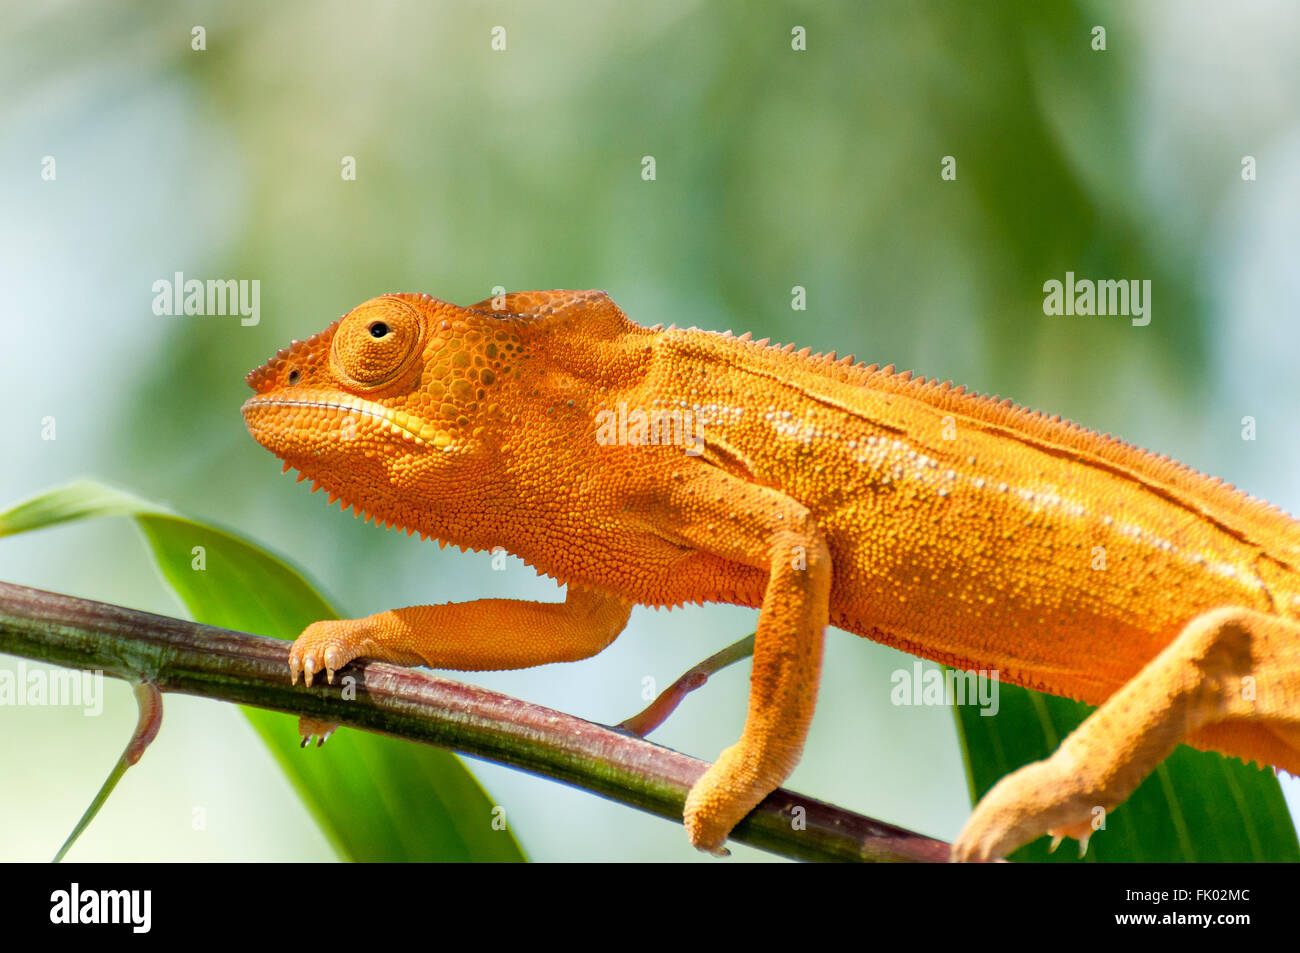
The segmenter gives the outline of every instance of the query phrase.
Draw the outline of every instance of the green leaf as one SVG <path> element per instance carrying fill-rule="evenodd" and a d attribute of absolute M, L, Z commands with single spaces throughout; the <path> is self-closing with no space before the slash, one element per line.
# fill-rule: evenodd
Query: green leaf
<path fill-rule="evenodd" d="M 1149 776 L 1125 802 L 1105 817 L 1106 827 L 1091 838 L 1085 861 L 1300 861 L 1296 830 L 1273 771 L 1181 745 Z M 1000 683 L 998 714 L 985 717 L 976 705 L 955 705 L 974 801 L 983 796 L 1001 777 L 1025 764 L 1046 757 L 1094 708 L 1078 702 Z M 1049 839 L 1044 836 L 1011 854 L 1014 861 L 1078 862 L 1076 842 L 1066 839 L 1054 854 L 1048 854 Z"/>
<path fill-rule="evenodd" d="M 302 750 L 294 716 L 248 707 L 243 709 L 342 858 L 357 861 L 517 861 L 525 859 L 511 833 L 491 828 L 493 801 L 455 754 L 395 739 L 346 729 L 338 729 L 323 748 Z M 197 622 L 287 639 L 294 638 L 311 621 L 338 616 L 320 594 L 296 571 L 275 556 L 233 534 L 172 514 L 162 507 L 94 482 L 80 482 L 49 491 L 0 514 L 0 537 L 72 520 L 111 515 L 133 515 L 144 534 L 160 570 Z"/>
<path fill-rule="evenodd" d="M 46 492 L 19 504 L 0 514 L 0 537 L 88 518 L 110 516 L 138 516 L 146 514 L 167 514 L 167 509 L 125 492 L 90 481 L 80 481 Z"/>

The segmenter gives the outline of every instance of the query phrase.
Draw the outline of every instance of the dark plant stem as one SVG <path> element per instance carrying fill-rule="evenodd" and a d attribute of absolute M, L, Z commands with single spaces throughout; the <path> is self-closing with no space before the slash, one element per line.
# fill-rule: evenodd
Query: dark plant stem
<path fill-rule="evenodd" d="M 292 686 L 288 678 L 287 642 L 0 582 L 0 652 L 63 666 L 88 670 L 155 686 L 160 692 L 177 692 L 276 710 L 420 742 L 520 768 L 679 822 L 686 793 L 708 764 L 623 732 L 480 688 L 437 677 L 429 672 L 381 663 L 354 663 L 339 672 L 334 685 Z M 798 860 L 947 861 L 947 844 L 781 789 L 766 798 L 733 832 L 731 839 Z M 349 683 L 355 690 L 350 700 L 344 698 Z"/>

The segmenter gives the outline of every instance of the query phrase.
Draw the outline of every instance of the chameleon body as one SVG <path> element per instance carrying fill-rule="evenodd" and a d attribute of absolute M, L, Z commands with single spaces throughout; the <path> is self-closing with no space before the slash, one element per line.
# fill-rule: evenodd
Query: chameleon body
<path fill-rule="evenodd" d="M 719 601 L 760 608 L 745 730 L 691 789 L 683 816 L 693 845 L 718 852 L 732 827 L 791 772 L 799 757 L 816 700 L 824 627 L 829 624 L 957 668 L 996 672 L 1000 680 L 1102 706 L 1055 753 L 1004 778 L 980 801 L 953 849 L 955 859 L 993 859 L 1046 832 L 1086 839 L 1094 807 L 1114 808 L 1180 742 L 1300 772 L 1300 524 L 1279 510 L 1174 462 L 1046 415 L 902 373 L 702 330 L 638 327 L 602 291 L 517 292 L 464 308 L 423 295 L 388 295 L 366 302 L 314 337 L 294 344 L 247 377 L 256 394 L 242 408 L 251 434 L 304 478 L 377 522 L 477 550 L 502 547 L 568 587 L 565 602 L 543 603 L 495 599 L 393 610 L 363 619 L 314 623 L 290 650 L 292 677 L 332 673 L 357 656 L 467 671 L 512 668 L 588 657 L 610 644 L 634 606 Z"/>

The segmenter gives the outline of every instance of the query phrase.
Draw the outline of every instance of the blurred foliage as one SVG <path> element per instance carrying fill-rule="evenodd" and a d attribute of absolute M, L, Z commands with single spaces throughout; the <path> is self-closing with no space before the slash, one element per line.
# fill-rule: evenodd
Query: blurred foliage
<path fill-rule="evenodd" d="M 209 50 L 191 52 L 185 11 L 168 7 L 151 29 L 153 53 L 135 73 L 138 84 L 178 84 L 197 117 L 193 187 L 230 175 L 238 215 L 229 242 L 179 262 L 161 242 L 148 274 L 226 274 L 261 278 L 263 322 L 247 333 L 222 320 L 170 322 L 163 360 L 141 369 L 133 417 L 153 424 L 124 432 L 131 456 L 162 474 L 174 468 L 173 446 L 183 443 L 222 467 L 258 454 L 231 422 L 243 387 L 231 368 L 251 368 L 289 339 L 314 332 L 357 302 L 385 290 L 423 290 L 461 303 L 482 298 L 493 288 L 605 286 L 635 319 L 745 330 L 1023 395 L 1032 384 L 1051 380 L 1050 404 L 1087 409 L 1120 350 L 1171 388 L 1186 388 L 1203 357 L 1205 313 L 1185 272 L 1186 250 L 1140 225 L 1141 201 L 1126 93 L 1132 59 L 1090 50 L 1087 19 L 1074 4 L 1021 2 L 990 6 L 886 3 L 871 17 L 849 2 L 799 10 L 810 52 L 791 52 L 789 10 L 686 3 L 637 13 L 606 6 L 579 20 L 523 3 L 485 13 L 458 6 L 392 5 L 332 30 L 303 3 L 204 9 Z M 1042 283 L 1069 270 L 1084 275 L 1151 277 L 1162 319 L 1138 335 L 1122 321 L 1044 319 Z M 104 19 L 98 29 L 66 31 L 91 59 L 113 55 L 101 39 L 140 28 L 138 7 L 87 10 L 72 6 L 65 17 Z M 182 413 L 153 413 L 174 400 L 178 385 L 206 399 Z M 487 31 L 498 20 L 508 25 L 508 52 L 490 52 Z M 1069 375 L 1043 375 L 1040 363 L 1069 354 Z M 809 312 L 790 312 L 790 288 L 808 287 Z M 958 181 L 939 179 L 944 154 L 958 158 Z M 640 180 L 641 156 L 657 158 L 657 181 Z M 343 155 L 357 157 L 357 181 L 340 180 Z M 1113 43 L 1123 42 L 1125 21 L 1110 18 Z"/>

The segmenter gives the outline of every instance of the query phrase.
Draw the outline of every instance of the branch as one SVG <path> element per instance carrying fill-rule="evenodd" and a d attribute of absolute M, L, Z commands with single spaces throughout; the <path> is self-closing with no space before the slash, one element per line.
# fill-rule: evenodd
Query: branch
<path fill-rule="evenodd" d="M 90 824 L 128 769 L 139 761 L 160 730 L 162 717 L 162 701 L 161 694 L 156 686 L 148 682 L 134 682 L 133 687 L 139 714 L 138 722 L 125 750 L 90 804 L 53 859 L 54 864 L 62 861 L 75 842 Z"/>
<path fill-rule="evenodd" d="M 743 658 L 752 656 L 756 632 L 747 636 L 709 657 L 683 674 L 667 689 L 656 697 L 646 709 L 620 723 L 616 727 L 639 737 L 645 737 L 666 720 L 688 694 L 703 686 L 713 674 Z"/>
<path fill-rule="evenodd" d="M 0 652 L 155 685 L 161 692 L 176 692 L 265 708 L 413 740 L 519 768 L 680 823 L 686 793 L 708 764 L 614 729 L 416 669 L 375 662 L 350 664 L 341 673 L 356 676 L 356 698 L 344 701 L 341 685 L 291 686 L 287 672 L 288 642 L 0 582 Z M 732 833 L 733 840 L 795 859 L 875 861 L 947 861 L 949 845 L 782 789 L 768 796 Z M 797 830 L 791 821 L 802 807 L 805 829 Z"/>

